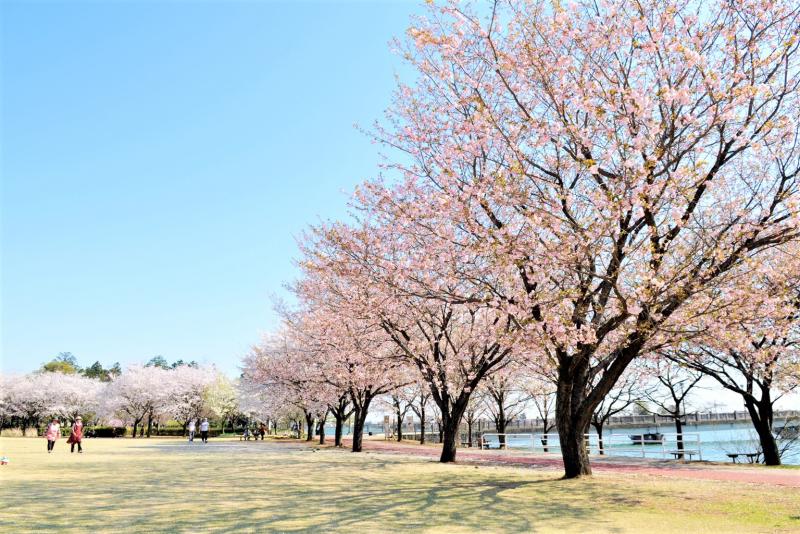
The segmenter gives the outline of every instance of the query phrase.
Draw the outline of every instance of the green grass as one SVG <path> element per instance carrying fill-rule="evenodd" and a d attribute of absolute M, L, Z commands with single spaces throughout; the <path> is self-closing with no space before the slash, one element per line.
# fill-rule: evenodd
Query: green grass
<path fill-rule="evenodd" d="M 207 446 L 170 439 L 87 440 L 84 455 L 70 454 L 64 440 L 58 441 L 55 452 L 48 456 L 43 438 L 0 438 L 0 455 L 10 456 L 10 465 L 0 467 L 0 531 L 147 532 L 195 532 L 212 530 L 246 532 L 283 531 L 390 532 L 749 532 L 800 531 L 800 489 L 694 480 L 688 481 L 633 474 L 598 475 L 591 479 L 563 481 L 557 472 L 508 467 L 449 465 L 409 457 L 326 449 L 315 452 L 294 443 L 213 441 Z"/>

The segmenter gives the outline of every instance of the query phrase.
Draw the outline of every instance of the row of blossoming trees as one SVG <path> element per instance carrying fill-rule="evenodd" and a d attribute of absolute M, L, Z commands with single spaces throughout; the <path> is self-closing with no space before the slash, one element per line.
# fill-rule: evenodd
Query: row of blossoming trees
<path fill-rule="evenodd" d="M 250 378 L 313 410 L 353 409 L 357 428 L 352 449 L 360 450 L 359 428 L 374 397 L 406 383 L 425 382 L 445 427 L 441 461 L 454 461 L 458 427 L 475 389 L 508 366 L 521 365 L 553 380 L 557 391 L 556 423 L 567 478 L 592 473 L 582 438 L 602 402 L 637 361 L 672 362 L 702 371 L 742 396 L 759 434 L 767 464 L 780 462 L 771 433 L 773 401 L 797 383 L 798 245 L 798 40 L 800 4 L 764 0 L 571 2 L 532 0 L 469 8 L 456 3 L 432 7 L 397 45 L 418 74 L 413 84 L 399 86 L 385 126 L 376 126 L 374 137 L 386 147 L 386 178 L 366 182 L 356 192 L 351 223 L 330 223 L 313 228 L 302 241 L 301 277 L 292 287 L 299 305 L 285 313 L 286 331 L 253 352 L 246 363 Z"/>
<path fill-rule="evenodd" d="M 166 420 L 176 420 L 185 427 L 189 421 L 204 416 L 218 418 L 222 424 L 239 414 L 240 402 L 239 393 L 234 383 L 213 368 L 182 365 L 170 369 L 154 366 L 132 366 L 108 382 L 79 375 L 56 372 L 37 372 L 20 376 L 0 375 L 0 415 L 3 425 L 15 421 L 23 430 L 38 426 L 53 416 L 70 422 L 78 416 L 89 417 L 94 421 L 114 421 L 133 427 L 133 436 L 150 435 L 153 424 Z"/>

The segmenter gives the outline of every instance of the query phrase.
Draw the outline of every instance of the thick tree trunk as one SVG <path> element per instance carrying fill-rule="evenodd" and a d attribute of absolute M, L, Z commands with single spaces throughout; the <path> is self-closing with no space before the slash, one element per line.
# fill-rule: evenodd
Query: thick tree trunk
<path fill-rule="evenodd" d="M 562 366 L 559 370 L 559 374 L 556 404 L 556 423 L 566 478 L 575 478 L 592 474 L 591 468 L 585 444 L 585 435 L 589 426 L 591 415 L 594 411 L 594 406 L 581 410 L 580 406 L 585 397 L 585 382 L 571 373 Z"/>
<path fill-rule="evenodd" d="M 306 441 L 312 441 L 314 436 L 314 416 L 310 413 L 305 413 L 306 428 L 307 430 Z"/>
<path fill-rule="evenodd" d="M 340 447 L 342 438 L 343 429 L 343 425 L 344 421 L 342 416 L 338 412 L 334 413 L 335 421 L 335 439 L 334 444 L 336 447 Z"/>
<path fill-rule="evenodd" d="M 333 415 L 335 420 L 335 437 L 334 444 L 336 447 L 340 447 L 343 433 L 343 425 L 347 418 L 351 415 L 352 411 L 348 411 L 349 403 L 346 396 L 341 396 L 338 401 L 335 407 L 330 410 Z"/>
<path fill-rule="evenodd" d="M 440 462 L 445 463 L 455 462 L 456 458 L 457 446 L 456 435 L 457 437 L 457 425 L 450 424 L 444 426 L 444 432 L 442 444 L 442 450 L 440 458 Z"/>
<path fill-rule="evenodd" d="M 500 435 L 498 436 L 500 449 L 506 448 L 506 436 L 505 436 L 507 425 L 507 421 L 503 410 L 502 409 L 498 411 L 498 415 L 495 419 L 495 427 L 497 431 Z"/>
<path fill-rule="evenodd" d="M 585 435 L 588 425 L 575 423 L 570 417 L 565 421 L 557 418 L 559 434 L 559 439 L 561 447 L 565 473 L 565 478 L 575 478 L 592 474 L 592 472 L 585 444 Z"/>
<path fill-rule="evenodd" d="M 152 413 L 149 413 L 148 416 L 147 429 L 146 433 L 146 437 L 149 438 L 151 437 L 152 421 Z"/>
<path fill-rule="evenodd" d="M 771 429 L 765 424 L 761 424 L 757 430 L 765 464 L 774 466 L 781 465 L 781 459 L 777 443 Z"/>
<path fill-rule="evenodd" d="M 762 399 L 758 404 L 745 398 L 745 403 L 756 431 L 758 435 L 762 453 L 764 457 L 764 463 L 767 465 L 781 465 L 781 460 L 776 440 L 772 432 L 773 413 L 773 409 L 770 397 L 762 393 Z"/>
<path fill-rule="evenodd" d="M 440 462 L 445 463 L 455 462 L 460 424 L 470 396 L 461 396 L 458 401 L 453 405 L 451 414 L 447 412 L 447 406 L 440 406 L 442 414 L 442 425 L 440 425 L 440 431 L 442 434 L 442 452 L 440 458 Z"/>
<path fill-rule="evenodd" d="M 463 414 L 463 410 L 457 414 L 455 409 L 452 416 L 443 416 L 442 435 L 442 450 L 440 458 L 440 462 L 445 463 L 455 462 L 457 449 L 460 421 Z"/>
<path fill-rule="evenodd" d="M 138 420 L 135 420 L 133 426 L 132 438 L 136 438 L 137 431 L 138 425 Z"/>
<path fill-rule="evenodd" d="M 318 428 L 319 444 L 324 446 L 325 442 L 325 427 L 324 429 L 325 421 L 325 417 L 321 418 L 318 424 Z"/>
<path fill-rule="evenodd" d="M 363 433 L 368 410 L 368 403 L 365 403 L 365 406 L 361 408 L 357 408 L 354 412 L 352 452 L 361 452 L 363 444 Z"/>
<path fill-rule="evenodd" d="M 608 366 L 604 368 L 602 377 L 594 387 L 590 385 L 591 370 L 590 365 L 593 349 L 590 345 L 583 350 L 571 355 L 562 350 L 557 350 L 558 370 L 556 400 L 556 420 L 566 479 L 592 475 L 585 439 L 593 414 L 602 400 L 614 386 L 630 363 L 637 357 L 647 337 L 638 331 L 628 336 L 627 344 L 616 351 Z M 637 320 L 646 325 L 646 315 L 642 312 Z"/>

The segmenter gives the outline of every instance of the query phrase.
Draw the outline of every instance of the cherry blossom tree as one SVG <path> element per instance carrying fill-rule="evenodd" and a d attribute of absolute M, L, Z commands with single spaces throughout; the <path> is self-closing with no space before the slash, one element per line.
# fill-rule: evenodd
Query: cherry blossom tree
<path fill-rule="evenodd" d="M 415 399 L 407 395 L 408 391 L 404 388 L 398 388 L 387 395 L 383 400 L 383 404 L 385 408 L 393 412 L 395 419 L 395 438 L 399 443 L 403 438 L 403 425 Z"/>
<path fill-rule="evenodd" d="M 471 397 L 464 414 L 464 422 L 466 423 L 467 435 L 467 446 L 471 448 L 474 444 L 473 439 L 473 431 L 474 425 L 485 412 L 486 407 L 484 400 L 485 392 L 480 387 Z"/>
<path fill-rule="evenodd" d="M 719 296 L 740 292 L 735 279 L 767 249 L 796 238 L 798 7 L 795 2 L 742 0 L 709 4 L 700 1 L 576 2 L 568 5 L 534 0 L 524 3 L 495 3 L 485 16 L 457 3 L 434 8 L 410 30 L 405 55 L 420 72 L 415 86 L 400 86 L 387 129 L 378 129 L 378 139 L 403 155 L 389 159 L 388 168 L 399 176 L 396 185 L 369 184 L 365 209 L 379 212 L 397 228 L 413 227 L 442 246 L 429 247 L 430 257 L 441 261 L 435 250 L 468 250 L 480 260 L 460 264 L 463 285 L 451 289 L 431 284 L 426 295 L 451 303 L 481 301 L 505 312 L 526 334 L 531 355 L 554 360 L 557 374 L 557 424 L 567 478 L 592 474 L 582 439 L 596 408 L 634 360 L 677 342 L 690 323 L 715 316 Z"/>
<path fill-rule="evenodd" d="M 550 431 L 555 427 L 555 414 L 557 386 L 554 378 L 541 375 L 532 379 L 526 383 L 526 390 L 529 395 L 530 400 L 538 419 L 542 421 L 542 436 L 541 440 L 544 452 L 549 452 L 548 445 Z"/>
<path fill-rule="evenodd" d="M 508 366 L 500 372 L 489 376 L 484 382 L 482 387 L 485 391 L 483 398 L 486 411 L 491 417 L 494 423 L 496 431 L 501 434 L 505 434 L 508 423 L 523 413 L 530 396 L 525 392 L 523 384 L 526 377 L 522 376 L 520 368 Z M 505 436 L 501 435 L 499 440 L 500 446 L 505 446 Z"/>
<path fill-rule="evenodd" d="M 4 380 L 3 402 L 9 415 L 17 417 L 21 420 L 23 433 L 27 432 L 28 428 L 38 426 L 42 418 L 48 416 L 51 399 L 50 393 L 45 388 L 50 379 L 44 378 L 44 373 L 33 373 L 28 375 L 18 376 L 6 376 Z"/>
<path fill-rule="evenodd" d="M 329 406 L 330 411 L 334 418 L 335 422 L 334 446 L 338 447 L 342 446 L 343 425 L 346 420 L 348 420 L 353 413 L 354 409 L 349 396 L 346 392 L 341 392 L 333 404 Z"/>
<path fill-rule="evenodd" d="M 44 373 L 38 378 L 42 381 L 41 386 L 50 392 L 50 399 L 47 410 L 49 414 L 63 419 L 74 420 L 80 415 L 94 415 L 99 409 L 101 400 L 104 394 L 105 385 L 98 380 L 75 374 L 49 373 Z"/>
<path fill-rule="evenodd" d="M 165 376 L 166 381 L 160 386 L 165 390 L 159 408 L 170 417 L 181 423 L 185 434 L 189 421 L 199 419 L 207 410 L 217 413 L 219 399 L 215 396 L 210 400 L 215 405 L 210 409 L 207 400 L 207 390 L 218 381 L 225 382 L 226 378 L 211 368 L 187 365 L 179 365 L 172 368 L 167 368 Z M 149 366 L 156 367 L 164 368 L 159 366 Z"/>
<path fill-rule="evenodd" d="M 316 372 L 332 390 L 338 400 L 341 391 L 347 392 L 352 408 L 354 420 L 352 450 L 359 453 L 362 448 L 363 430 L 372 400 L 412 382 L 412 370 L 398 358 L 399 351 L 376 319 L 375 314 L 367 308 L 377 295 L 373 287 L 363 284 L 356 277 L 340 276 L 342 272 L 328 269 L 336 261 L 331 255 L 340 252 L 335 236 L 320 234 L 320 239 L 301 243 L 304 257 L 300 264 L 303 275 L 291 287 L 299 303 L 298 308 L 292 312 L 285 311 L 285 321 L 295 339 L 295 345 L 304 349 L 317 364 Z"/>
<path fill-rule="evenodd" d="M 409 385 L 407 389 L 407 397 L 410 398 L 410 410 L 419 418 L 421 431 L 420 436 L 420 444 L 425 444 L 426 438 L 427 415 L 431 414 L 429 412 L 432 396 L 427 384 L 420 377 L 417 381 Z M 469 413 L 469 407 L 466 413 Z"/>
<path fill-rule="evenodd" d="M 108 385 L 104 406 L 107 415 L 118 415 L 133 425 L 133 436 L 135 439 L 138 428 L 140 437 L 144 435 L 144 422 L 146 418 L 152 419 L 153 414 L 164 407 L 169 395 L 169 371 L 156 366 L 147 367 L 135 365 L 128 368 L 120 375 L 114 378 Z"/>
<path fill-rule="evenodd" d="M 655 415 L 667 416 L 673 420 L 675 427 L 678 458 L 682 459 L 684 448 L 683 428 L 687 414 L 687 406 L 690 402 L 691 394 L 695 393 L 699 383 L 704 375 L 699 372 L 668 360 L 656 362 L 651 371 L 656 387 L 646 390 L 645 396 L 656 408 L 655 410 L 645 409 Z"/>
<path fill-rule="evenodd" d="M 252 386 L 260 387 L 273 405 L 273 410 L 277 412 L 286 411 L 286 405 L 291 405 L 302 411 L 307 430 L 306 439 L 310 442 L 314 433 L 314 421 L 325 417 L 328 411 L 328 404 L 333 402 L 331 389 L 327 388 L 316 370 L 317 363 L 303 347 L 295 344 L 288 333 L 285 331 L 279 334 L 266 338 L 262 344 L 254 347 L 245 359 L 244 366 L 248 383 Z"/>
<path fill-rule="evenodd" d="M 796 371 L 800 365 L 800 331 L 800 275 L 791 269 L 793 256 L 797 253 L 796 247 L 774 250 L 769 262 L 739 282 L 750 286 L 748 300 L 725 307 L 723 314 L 713 324 L 705 325 L 686 343 L 665 351 L 664 355 L 673 361 L 711 377 L 718 385 L 741 396 L 758 437 L 765 464 L 778 466 L 781 461 L 773 420 L 774 404 L 785 395 L 800 388 L 800 374 Z"/>
<path fill-rule="evenodd" d="M 377 221 L 358 228 L 339 225 L 318 228 L 304 244 L 304 259 L 301 263 L 305 276 L 298 285 L 307 301 L 315 295 L 323 295 L 328 306 L 336 303 L 329 316 L 338 324 L 356 321 L 362 334 L 351 338 L 363 340 L 369 338 L 374 345 L 382 347 L 379 370 L 384 374 L 390 363 L 405 370 L 407 384 L 422 376 L 442 417 L 443 448 L 440 460 L 447 463 L 455 460 L 459 425 L 472 393 L 484 377 L 507 364 L 511 353 L 512 329 L 502 313 L 485 306 L 468 303 L 453 303 L 419 296 L 419 289 L 436 283 L 443 287 L 460 282 L 450 276 L 443 281 L 429 268 L 427 242 L 424 235 L 402 236 L 394 227 L 382 226 Z M 371 350 L 373 362 L 376 352 Z M 392 347 L 386 348 L 386 339 Z"/>
<path fill-rule="evenodd" d="M 236 383 L 231 380 L 223 374 L 216 373 L 216 375 L 206 386 L 203 393 L 203 401 L 208 411 L 220 420 L 221 429 L 224 431 L 226 422 L 230 421 L 233 427 L 234 418 L 240 413 L 238 389 Z"/>
<path fill-rule="evenodd" d="M 626 411 L 633 405 L 647 396 L 651 387 L 648 383 L 644 371 L 631 366 L 598 405 L 592 415 L 591 424 L 598 436 L 598 449 L 600 456 L 605 454 L 603 435 L 604 428 L 611 418 Z"/>

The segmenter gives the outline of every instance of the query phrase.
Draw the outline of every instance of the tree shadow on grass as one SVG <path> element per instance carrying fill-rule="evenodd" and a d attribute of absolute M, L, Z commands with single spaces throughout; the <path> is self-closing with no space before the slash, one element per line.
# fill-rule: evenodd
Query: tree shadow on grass
<path fill-rule="evenodd" d="M 136 445 L 119 454 L 88 464 L 64 466 L 48 483 L 9 479 L 0 491 L 4 509 L 0 517 L 15 532 L 43 530 L 173 532 L 220 530 L 288 532 L 330 530 L 335 532 L 440 529 L 456 527 L 466 531 L 537 532 L 544 524 L 549 530 L 560 525 L 586 525 L 587 530 L 614 531 L 614 526 L 597 511 L 637 504 L 630 492 L 591 480 L 567 481 L 536 473 L 467 466 L 443 466 L 439 463 L 378 455 L 357 455 L 335 450 L 314 453 L 298 449 L 212 447 L 187 449 L 180 444 Z"/>

